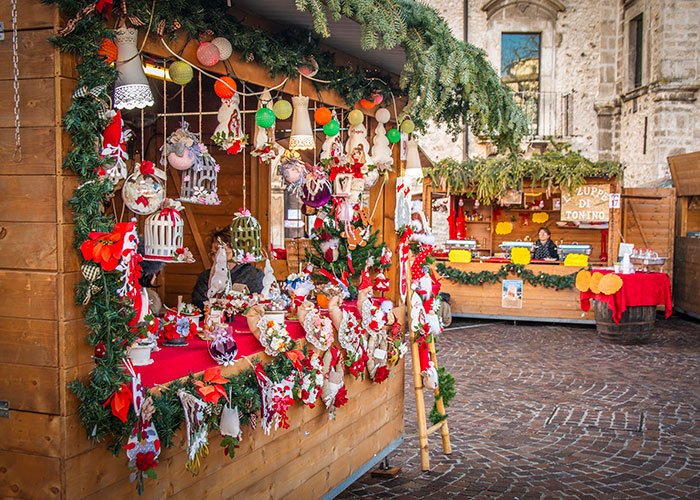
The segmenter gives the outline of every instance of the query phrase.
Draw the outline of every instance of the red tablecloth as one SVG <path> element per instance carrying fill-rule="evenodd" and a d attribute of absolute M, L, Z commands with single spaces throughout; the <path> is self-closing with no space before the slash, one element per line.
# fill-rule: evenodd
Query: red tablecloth
<path fill-rule="evenodd" d="M 632 274 L 618 274 L 623 282 L 622 288 L 613 295 L 597 294 L 590 291 L 580 293 L 580 300 L 582 311 L 590 311 L 590 299 L 606 302 L 613 314 L 614 322 L 619 323 L 625 310 L 631 306 L 654 306 L 661 305 L 665 306 L 665 314 L 667 319 L 672 313 L 672 303 L 671 286 L 669 276 L 664 273 L 652 273 L 639 272 Z M 613 272 L 609 270 L 593 270 L 605 274 Z"/>
<path fill-rule="evenodd" d="M 188 340 L 188 346 L 161 346 L 160 350 L 151 354 L 154 363 L 147 366 L 135 367 L 137 373 L 141 374 L 142 384 L 147 387 L 169 382 L 176 379 L 187 376 L 190 372 L 195 373 L 200 372 L 216 364 L 209 354 L 206 342 L 196 337 Z M 263 347 L 247 326 L 246 317 L 237 315 L 229 325 L 232 330 L 238 349 L 237 359 L 263 351 Z M 286 321 L 287 330 L 292 338 L 296 340 L 305 337 L 305 332 L 298 321 Z"/>

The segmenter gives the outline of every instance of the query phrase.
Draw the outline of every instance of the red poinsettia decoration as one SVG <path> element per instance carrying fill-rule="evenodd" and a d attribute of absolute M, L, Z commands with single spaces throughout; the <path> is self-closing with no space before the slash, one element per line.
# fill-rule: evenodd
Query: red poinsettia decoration
<path fill-rule="evenodd" d="M 304 355 L 302 351 L 298 350 L 291 350 L 285 352 L 286 357 L 290 360 L 294 368 L 298 370 L 298 371 L 302 371 L 305 364 L 306 357 Z"/>
<path fill-rule="evenodd" d="M 366 367 L 366 364 L 369 359 L 367 354 L 363 348 L 362 352 L 362 356 L 357 360 L 351 363 L 348 368 L 352 376 L 356 379 L 364 375 L 364 371 Z"/>
<path fill-rule="evenodd" d="M 342 386 L 337 393 L 335 398 L 334 403 L 335 408 L 339 408 L 346 404 L 348 401 L 347 394 L 347 390 L 345 386 Z"/>
<path fill-rule="evenodd" d="M 388 378 L 390 374 L 390 370 L 385 366 L 379 366 L 375 372 L 375 374 L 373 380 L 376 383 L 380 383 L 384 381 Z"/>
<path fill-rule="evenodd" d="M 155 468 L 158 464 L 158 462 L 154 452 L 150 451 L 145 453 L 141 452 L 137 453 L 136 458 L 136 466 L 137 470 L 142 471 L 146 471 Z"/>
<path fill-rule="evenodd" d="M 104 407 L 111 407 L 112 414 L 123 422 L 127 421 L 128 412 L 132 401 L 132 392 L 127 384 L 122 384 L 119 388 L 111 394 L 107 400 L 103 404 Z"/>
<path fill-rule="evenodd" d="M 92 261 L 100 265 L 106 271 L 113 271 L 118 265 L 122 256 L 125 235 L 134 229 L 135 222 L 129 222 L 127 223 L 116 223 L 112 232 L 93 232 L 89 233 L 89 239 L 81 244 L 80 249 L 84 259 L 88 261 Z"/>
<path fill-rule="evenodd" d="M 217 404 L 220 398 L 223 397 L 228 401 L 228 397 L 223 386 L 229 381 L 226 378 L 222 377 L 220 368 L 216 367 L 211 367 L 204 371 L 203 380 L 195 380 L 194 383 L 197 392 L 202 398 L 206 402 Z"/>

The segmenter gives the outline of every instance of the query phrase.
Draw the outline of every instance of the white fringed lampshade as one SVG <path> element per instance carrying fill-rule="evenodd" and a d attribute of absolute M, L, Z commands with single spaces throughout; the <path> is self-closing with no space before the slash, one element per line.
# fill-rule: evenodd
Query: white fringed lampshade
<path fill-rule="evenodd" d="M 423 173 L 418 150 L 418 143 L 414 140 L 409 140 L 407 143 L 407 147 L 406 166 L 405 175 L 414 179 L 419 180 L 423 178 Z"/>
<path fill-rule="evenodd" d="M 141 109 L 154 105 L 154 99 L 142 66 L 142 61 L 137 48 L 137 29 L 122 27 L 115 30 L 115 39 L 118 50 L 118 58 L 116 64 L 118 75 L 115 85 L 114 98 L 114 107 L 118 109 L 132 109 L 137 108 Z"/>
<path fill-rule="evenodd" d="M 309 102 L 309 98 L 305 96 L 292 96 L 293 110 L 292 126 L 289 144 L 289 150 L 308 150 L 314 148 L 315 142 L 308 108 Z"/>

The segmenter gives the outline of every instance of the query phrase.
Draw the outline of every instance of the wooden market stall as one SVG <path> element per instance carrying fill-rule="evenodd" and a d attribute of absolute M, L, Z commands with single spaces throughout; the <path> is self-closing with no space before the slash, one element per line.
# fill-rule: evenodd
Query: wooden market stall
<path fill-rule="evenodd" d="M 700 279 L 700 151 L 687 154 L 668 157 L 674 184 L 678 196 L 677 207 L 674 269 L 674 307 L 678 310 L 694 317 L 700 317 L 700 294 L 697 286 Z"/>

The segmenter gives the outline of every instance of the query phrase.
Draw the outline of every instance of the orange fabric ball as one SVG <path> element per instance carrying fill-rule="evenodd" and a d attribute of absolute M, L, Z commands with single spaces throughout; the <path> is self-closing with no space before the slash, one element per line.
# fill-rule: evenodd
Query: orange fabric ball
<path fill-rule="evenodd" d="M 314 114 L 314 118 L 316 123 L 321 126 L 325 125 L 331 121 L 332 117 L 331 111 L 326 107 L 320 107 L 315 110 Z"/>
<path fill-rule="evenodd" d="M 237 86 L 232 77 L 224 76 L 217 80 L 214 85 L 214 90 L 217 96 L 222 99 L 228 99 L 232 98 L 235 93 Z"/>
<path fill-rule="evenodd" d="M 112 64 L 117 60 L 118 54 L 118 49 L 116 45 L 112 40 L 104 37 L 101 41 L 101 44 L 98 50 L 98 54 L 103 57 L 104 61 L 108 64 Z"/>
<path fill-rule="evenodd" d="M 365 99 L 361 99 L 359 102 L 360 106 L 365 109 L 370 109 L 374 107 L 375 105 L 376 104 L 372 101 Z"/>

